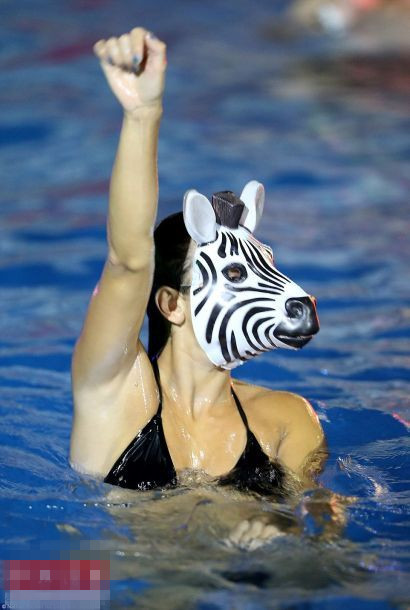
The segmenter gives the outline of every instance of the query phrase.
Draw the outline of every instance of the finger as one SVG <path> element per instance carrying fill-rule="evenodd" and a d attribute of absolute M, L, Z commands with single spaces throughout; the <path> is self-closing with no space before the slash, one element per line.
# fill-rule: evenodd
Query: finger
<path fill-rule="evenodd" d="M 143 28 L 134 28 L 130 33 L 131 51 L 133 58 L 133 63 L 135 67 L 139 65 L 143 58 L 144 52 L 144 39 L 146 32 Z"/>
<path fill-rule="evenodd" d="M 132 52 L 130 36 L 127 34 L 123 34 L 118 40 L 118 44 L 122 59 L 122 65 L 130 70 L 133 66 L 133 56 Z"/>
<path fill-rule="evenodd" d="M 238 544 L 242 537 L 244 533 L 248 530 L 249 526 L 249 521 L 245 520 L 239 523 L 236 527 L 230 534 L 230 540 L 235 543 Z"/>
<path fill-rule="evenodd" d="M 103 38 L 94 44 L 93 49 L 94 52 L 97 57 L 101 60 L 105 60 L 108 52 L 106 46 L 106 42 Z"/>
<path fill-rule="evenodd" d="M 247 547 L 249 551 L 253 551 L 261 547 L 264 543 L 264 541 L 260 539 L 254 539 L 250 541 L 250 542 L 247 546 Z"/>
<path fill-rule="evenodd" d="M 145 36 L 145 41 L 147 48 L 148 55 L 147 62 L 147 68 L 150 70 L 165 70 L 167 62 L 166 57 L 166 47 L 165 43 L 160 40 L 151 32 L 147 32 Z"/>
<path fill-rule="evenodd" d="M 270 539 L 274 538 L 283 534 L 276 526 L 272 525 L 268 525 L 266 526 L 265 526 L 260 536 L 263 539 Z"/>
<path fill-rule="evenodd" d="M 252 522 L 250 527 L 248 531 L 244 534 L 243 540 L 250 540 L 254 539 L 259 538 L 260 535 L 264 527 L 262 522 L 257 520 Z"/>
<path fill-rule="evenodd" d="M 122 65 L 122 57 L 120 49 L 117 38 L 112 37 L 107 41 L 106 46 L 108 52 L 107 55 L 107 61 L 119 67 Z"/>

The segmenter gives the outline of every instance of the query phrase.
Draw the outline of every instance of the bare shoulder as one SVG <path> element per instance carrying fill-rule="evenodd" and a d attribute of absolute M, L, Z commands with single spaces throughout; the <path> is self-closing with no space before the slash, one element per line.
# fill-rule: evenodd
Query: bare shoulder
<path fill-rule="evenodd" d="M 116 377 L 108 383 L 82 385 L 73 383 L 74 405 L 74 414 L 70 448 L 70 462 L 76 470 L 94 475 L 105 475 L 110 467 L 125 448 L 156 412 L 158 404 L 158 391 L 152 366 L 141 343 L 134 365 L 126 375 Z"/>
<path fill-rule="evenodd" d="M 240 399 L 246 413 L 251 420 L 280 425 L 285 428 L 303 427 L 307 432 L 310 428 L 314 433 L 322 432 L 322 428 L 317 415 L 309 401 L 303 397 L 294 393 L 285 391 L 277 391 L 238 380 L 234 380 L 234 387 Z"/>
<path fill-rule="evenodd" d="M 307 400 L 301 396 L 290 392 L 277 391 L 234 380 L 234 387 L 248 419 L 249 425 L 265 453 L 272 458 L 277 459 L 289 470 L 299 475 L 305 472 L 307 465 L 312 458 L 325 444 L 324 433 L 318 417 L 313 408 Z"/>

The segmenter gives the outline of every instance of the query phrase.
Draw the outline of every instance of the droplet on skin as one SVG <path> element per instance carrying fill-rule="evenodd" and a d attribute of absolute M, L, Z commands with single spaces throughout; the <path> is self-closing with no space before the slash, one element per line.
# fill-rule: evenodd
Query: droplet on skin
<path fill-rule="evenodd" d="M 199 460 L 198 456 L 197 456 L 193 453 L 191 453 L 191 457 L 192 467 L 194 468 L 198 468 L 200 464 L 200 460 Z"/>
<path fill-rule="evenodd" d="M 138 368 L 139 373 L 139 377 L 141 384 L 142 393 L 145 409 L 146 413 L 148 409 L 148 400 L 145 391 L 142 372 L 141 364 L 140 360 L 141 356 L 139 355 L 138 354 L 135 364 Z"/>

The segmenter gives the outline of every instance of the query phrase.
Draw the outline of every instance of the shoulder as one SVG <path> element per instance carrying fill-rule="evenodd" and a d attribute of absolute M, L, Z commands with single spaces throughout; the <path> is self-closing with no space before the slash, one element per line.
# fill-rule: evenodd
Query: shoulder
<path fill-rule="evenodd" d="M 249 425 L 256 436 L 264 452 L 272 458 L 279 459 L 288 470 L 298 474 L 302 472 L 308 462 L 325 444 L 324 433 L 318 417 L 310 403 L 303 397 L 290 392 L 278 391 L 273 391 L 269 389 L 235 381 L 234 386 L 248 419 Z"/>
<path fill-rule="evenodd" d="M 82 384 L 73 379 L 74 413 L 70 447 L 70 462 L 74 469 L 94 476 L 106 474 L 110 467 L 138 433 L 155 414 L 158 407 L 158 390 L 152 366 L 142 346 L 140 346 L 133 368 L 124 376 L 117 375 L 110 382 Z"/>
<path fill-rule="evenodd" d="M 318 417 L 311 404 L 303 397 L 294 393 L 285 391 L 277 391 L 247 383 L 242 381 L 234 380 L 234 389 L 236 390 L 245 411 L 249 418 L 256 421 L 263 420 L 267 423 L 278 425 L 285 430 L 292 428 L 303 428 L 306 432 L 310 430 L 316 434 L 320 432 L 323 434 L 321 425 Z"/>

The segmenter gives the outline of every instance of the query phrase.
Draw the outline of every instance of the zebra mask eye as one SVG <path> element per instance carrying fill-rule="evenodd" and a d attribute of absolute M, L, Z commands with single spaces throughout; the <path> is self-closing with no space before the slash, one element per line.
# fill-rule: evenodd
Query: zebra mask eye
<path fill-rule="evenodd" d="M 247 277 L 247 273 L 246 269 L 244 265 L 240 263 L 232 263 L 224 268 L 222 271 L 223 276 L 228 280 L 233 283 L 240 283 L 244 281 Z"/>
<path fill-rule="evenodd" d="M 260 183 L 253 181 L 247 184 L 239 197 L 228 190 L 214 194 L 211 201 L 195 190 L 187 191 L 184 200 L 184 220 L 188 232 L 197 245 L 194 257 L 190 299 L 193 328 L 197 341 L 208 357 L 215 365 L 227 369 L 231 369 L 260 354 L 279 347 L 302 347 L 318 329 L 318 325 L 314 303 L 310 304 L 310 297 L 298 286 L 274 267 L 271 249 L 257 240 L 253 234 L 262 214 L 264 202 L 264 189 Z"/>

